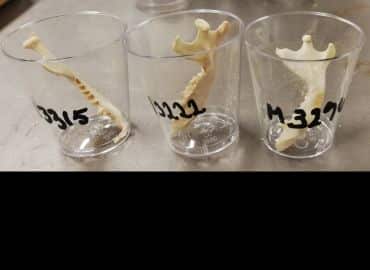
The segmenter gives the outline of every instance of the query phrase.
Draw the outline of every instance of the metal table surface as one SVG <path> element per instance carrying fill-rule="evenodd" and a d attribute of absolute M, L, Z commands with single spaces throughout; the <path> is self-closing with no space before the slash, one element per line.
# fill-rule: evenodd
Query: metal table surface
<path fill-rule="evenodd" d="M 148 114 L 149 110 L 144 109 L 148 104 L 143 90 L 135 87 L 135 81 L 132 81 L 131 98 L 131 119 L 135 126 L 134 133 L 125 145 L 115 152 L 100 159 L 76 160 L 64 156 L 60 153 L 55 137 L 34 110 L 25 89 L 15 89 L 15 82 L 20 79 L 18 74 L 14 74 L 7 66 L 4 56 L 0 54 L 0 117 L 1 121 L 0 136 L 0 170 L 55 170 L 60 171 L 101 170 L 130 171 L 192 171 L 197 170 L 222 171 L 226 170 L 257 171 L 262 170 L 266 171 L 327 170 L 370 170 L 370 94 L 369 90 L 370 74 L 370 48 L 368 42 L 361 55 L 359 66 L 354 78 L 336 136 L 334 147 L 324 155 L 315 159 L 298 161 L 283 158 L 275 155 L 265 148 L 259 137 L 255 101 L 245 54 L 243 58 L 244 66 L 242 70 L 240 140 L 237 145 L 220 156 L 202 160 L 191 160 L 174 154 L 167 145 L 154 114 Z M 340 15 L 360 25 L 370 37 L 370 0 L 219 0 L 193 0 L 190 8 L 210 8 L 230 11 L 238 15 L 247 23 L 261 16 L 278 12 L 292 10 L 312 10 L 328 12 Z M 101 10 L 118 15 L 131 26 L 152 15 L 144 13 L 136 9 L 135 0 L 86 0 L 82 1 L 70 0 L 14 0 L 0 10 L 0 39 L 9 31 L 26 22 L 42 17 L 82 10 Z"/>

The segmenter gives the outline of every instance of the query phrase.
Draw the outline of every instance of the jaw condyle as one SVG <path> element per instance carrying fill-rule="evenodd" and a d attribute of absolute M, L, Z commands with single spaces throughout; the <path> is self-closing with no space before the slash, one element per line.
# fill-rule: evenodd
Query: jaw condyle
<path fill-rule="evenodd" d="M 197 35 L 194 41 L 189 43 L 184 41 L 177 35 L 176 39 L 173 44 L 173 50 L 178 54 L 184 56 L 189 55 L 188 59 L 196 62 L 201 65 L 201 71 L 195 76 L 191 80 L 186 87 L 182 94 L 182 98 L 180 102 L 187 114 L 191 114 L 192 110 L 188 105 L 189 101 L 194 100 L 198 106 L 202 108 L 205 106 L 211 90 L 215 77 L 216 66 L 215 61 L 215 53 L 217 53 L 213 50 L 219 46 L 228 32 L 231 24 L 227 21 L 224 21 L 216 30 L 212 30 L 208 22 L 202 19 L 195 20 L 195 25 L 197 29 Z M 187 127 L 195 118 L 195 117 L 188 119 L 175 120 L 172 125 L 172 132 L 174 133 Z"/>
<path fill-rule="evenodd" d="M 104 115 L 110 117 L 121 129 L 120 133 L 113 139 L 114 143 L 118 143 L 118 142 L 127 135 L 128 127 L 120 111 L 109 101 L 104 97 L 95 89 L 89 85 L 86 81 L 82 80 L 79 75 L 64 64 L 51 61 L 56 58 L 42 42 L 36 34 L 32 34 L 30 38 L 23 43 L 23 47 L 26 49 L 30 49 L 36 52 L 43 57 L 41 63 L 44 69 L 51 73 L 55 75 L 64 77 L 70 81 L 80 92 L 89 103 L 97 107 L 97 111 L 98 115 Z"/>
<path fill-rule="evenodd" d="M 307 115 L 307 121 L 311 122 L 314 118 L 310 113 L 312 109 L 322 107 L 325 99 L 326 85 L 326 71 L 331 61 L 318 61 L 321 60 L 328 60 L 336 57 L 336 49 L 334 44 L 330 43 L 325 51 L 317 51 L 314 47 L 311 35 L 305 35 L 302 39 L 303 43 L 302 47 L 297 52 L 289 49 L 276 49 L 276 54 L 282 59 L 285 66 L 292 72 L 301 78 L 306 83 L 308 90 L 302 103 L 299 108 L 305 111 Z M 285 125 L 282 125 L 283 130 L 275 145 L 277 151 L 281 152 L 286 150 L 295 144 L 298 139 L 305 135 L 305 129 L 292 129 Z M 295 61 L 288 61 L 290 60 L 297 60 Z"/>

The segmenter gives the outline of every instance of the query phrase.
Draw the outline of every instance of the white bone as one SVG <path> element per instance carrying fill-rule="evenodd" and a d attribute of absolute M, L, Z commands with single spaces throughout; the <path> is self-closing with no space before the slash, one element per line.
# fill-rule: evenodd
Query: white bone
<path fill-rule="evenodd" d="M 194 41 L 189 43 L 183 41 L 178 35 L 173 44 L 173 50 L 180 55 L 184 56 L 189 55 L 189 59 L 198 62 L 201 66 L 201 71 L 195 76 L 192 79 L 188 84 L 183 92 L 180 104 L 184 107 L 187 114 L 191 114 L 192 110 L 186 104 L 192 99 L 195 101 L 199 108 L 205 107 L 209 95 L 215 76 L 215 72 L 216 68 L 214 60 L 215 52 L 213 51 L 222 41 L 229 29 L 230 23 L 226 20 L 219 26 L 217 30 L 213 31 L 208 23 L 202 19 L 198 19 L 194 22 L 197 29 L 197 35 Z M 173 121 L 172 128 L 173 133 L 187 127 L 194 119 L 194 117 L 190 119 L 184 119 Z M 201 52 L 206 51 L 208 52 L 201 53 Z M 199 56 L 195 54 L 200 53 Z"/>
<path fill-rule="evenodd" d="M 299 108 L 305 111 L 307 116 L 306 118 L 308 123 L 312 122 L 314 116 L 310 115 L 313 108 L 322 108 L 325 97 L 326 81 L 326 74 L 330 61 L 316 61 L 319 60 L 326 60 L 335 58 L 336 54 L 336 49 L 333 43 L 329 44 L 327 49 L 322 52 L 315 49 L 312 42 L 312 38 L 309 34 L 302 37 L 303 43 L 302 47 L 297 51 L 293 51 L 289 49 L 276 49 L 276 54 L 283 59 L 290 60 L 298 60 L 297 62 L 291 61 L 283 61 L 290 71 L 294 73 L 304 81 L 308 87 L 307 93 Z M 279 152 L 283 152 L 295 144 L 298 139 L 303 137 L 305 133 L 305 130 L 292 129 L 285 125 L 283 125 L 283 131 L 276 143 L 275 147 Z M 295 123 L 293 119 L 291 122 Z"/>
<path fill-rule="evenodd" d="M 98 108 L 98 115 L 108 115 L 121 129 L 120 133 L 112 140 L 117 143 L 126 135 L 127 131 L 127 127 L 121 112 L 95 89 L 86 82 L 81 79 L 77 74 L 65 65 L 61 63 L 55 63 L 51 60 L 56 59 L 56 58 L 47 48 L 42 42 L 39 37 L 34 34 L 32 34 L 30 38 L 23 43 L 24 48 L 33 50 L 42 56 L 43 58 L 41 62 L 44 69 L 53 74 L 58 76 L 62 76 L 68 79 L 81 93 L 88 101 L 90 103 Z"/>

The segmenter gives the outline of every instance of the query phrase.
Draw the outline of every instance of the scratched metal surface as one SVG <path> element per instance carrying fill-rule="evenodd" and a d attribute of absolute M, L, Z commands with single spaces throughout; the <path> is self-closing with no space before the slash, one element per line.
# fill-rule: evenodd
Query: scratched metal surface
<path fill-rule="evenodd" d="M 334 147 L 326 154 L 316 159 L 300 161 L 290 160 L 274 155 L 265 148 L 259 140 L 254 97 L 249 75 L 246 65 L 242 71 L 241 104 L 241 137 L 239 143 L 232 149 L 218 157 L 200 161 L 185 159 L 171 152 L 166 143 L 153 113 L 149 108 L 143 91 L 135 86 L 134 77 L 131 98 L 131 114 L 135 129 L 134 134 L 125 146 L 102 159 L 78 161 L 60 155 L 55 139 L 50 130 L 37 115 L 25 93 L 26 89 L 18 89 L 15 82 L 28 74 L 13 74 L 8 68 L 4 56 L 0 54 L 0 124 L 0 170 L 117 170 L 121 171 L 214 170 L 285 170 L 370 170 L 370 50 L 368 42 L 362 53 L 357 72 L 354 78 L 337 134 Z M 226 10 L 236 13 L 247 23 L 261 16 L 286 10 L 318 10 L 337 14 L 349 19 L 360 25 L 370 37 L 370 0 L 225 0 L 221 1 L 209 0 L 193 0 L 190 8 L 210 8 Z M 0 11 L 0 39 L 6 33 L 25 22 L 42 17 L 79 10 L 99 10 L 117 14 L 132 25 L 150 16 L 137 10 L 133 0 L 42 0 L 36 1 L 16 0 Z M 245 56 L 242 61 L 247 64 Z"/>

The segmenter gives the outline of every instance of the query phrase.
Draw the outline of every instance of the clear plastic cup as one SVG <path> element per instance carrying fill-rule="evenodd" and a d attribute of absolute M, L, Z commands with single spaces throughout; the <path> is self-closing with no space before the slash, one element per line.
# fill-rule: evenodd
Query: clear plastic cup
<path fill-rule="evenodd" d="M 190 10 L 156 17 L 148 20 L 136 26 L 128 32 L 128 47 L 130 58 L 130 70 L 141 73 L 137 76 L 140 88 L 147 94 L 149 102 L 147 109 L 153 110 L 159 121 L 164 135 L 172 150 L 179 154 L 193 158 L 203 158 L 220 152 L 236 142 L 239 135 L 238 120 L 239 102 L 240 60 L 243 26 L 243 21 L 231 13 L 213 10 Z M 205 43 L 197 39 L 197 49 L 189 43 L 195 40 L 199 30 L 196 26 L 196 22 L 201 24 L 207 34 L 201 35 L 208 37 L 214 35 L 207 32 L 210 28 L 212 32 L 219 28 L 221 34 L 215 43 L 201 48 L 200 43 Z M 175 48 L 183 46 L 180 54 Z"/>
<path fill-rule="evenodd" d="M 136 4 L 139 9 L 145 12 L 147 12 L 155 14 L 165 13 L 177 11 L 185 9 L 189 6 L 190 2 L 190 0 L 136 0 Z"/>
<path fill-rule="evenodd" d="M 316 157 L 326 152 L 333 144 L 338 121 L 343 110 L 357 61 L 365 40 L 364 34 L 360 27 L 349 21 L 330 14 L 314 12 L 290 12 L 264 17 L 249 24 L 246 29 L 245 36 L 261 131 L 261 136 L 266 146 L 273 152 L 286 157 L 300 159 Z M 327 50 L 328 56 L 316 57 L 309 46 L 313 46 L 315 50 L 323 52 Z M 286 49 L 293 51 L 299 50 L 304 43 L 305 48 L 298 53 L 288 53 Z"/>
<path fill-rule="evenodd" d="M 9 61 L 9 66 L 19 75 L 18 86 L 29 94 L 36 110 L 45 123 L 54 129 L 63 153 L 69 156 L 78 158 L 89 157 L 95 157 L 109 152 L 125 142 L 130 133 L 129 112 L 129 101 L 127 59 L 127 52 L 124 41 L 126 26 L 118 17 L 93 11 L 87 11 L 46 18 L 25 24 L 9 34 L 5 38 L 1 43 L 2 52 L 6 55 Z"/>

